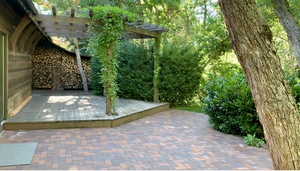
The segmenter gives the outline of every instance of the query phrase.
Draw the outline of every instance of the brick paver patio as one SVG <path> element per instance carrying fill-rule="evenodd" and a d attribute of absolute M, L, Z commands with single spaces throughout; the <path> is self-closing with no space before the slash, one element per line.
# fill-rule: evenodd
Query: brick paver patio
<path fill-rule="evenodd" d="M 243 143 L 242 138 L 230 135 L 223 134 L 212 129 L 209 125 L 207 115 L 175 110 L 170 110 L 126 124 L 116 128 L 76 129 L 44 130 L 32 131 L 5 131 L 0 137 L 0 143 L 17 142 L 39 142 L 38 148 L 31 165 L 12 167 L 0 167 L 0 169 L 271 169 L 272 165 L 270 157 L 266 150 L 247 146 Z"/>

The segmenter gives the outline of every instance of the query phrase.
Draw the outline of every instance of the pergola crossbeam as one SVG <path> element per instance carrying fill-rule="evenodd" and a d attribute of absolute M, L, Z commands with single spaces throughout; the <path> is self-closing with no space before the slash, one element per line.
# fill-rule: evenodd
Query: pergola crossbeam
<path fill-rule="evenodd" d="M 82 38 L 80 39 L 91 37 L 87 34 L 83 34 L 73 33 L 67 32 L 69 33 L 55 32 L 49 32 L 48 34 L 49 36 L 62 37 L 75 38 L 73 37 L 78 38 Z"/>
<path fill-rule="evenodd" d="M 66 36 L 73 35 L 72 33 L 70 34 L 67 32 L 74 32 L 75 29 L 79 32 L 86 33 L 88 30 L 88 26 L 92 20 L 89 18 L 75 17 L 75 9 L 71 10 L 71 16 L 67 17 L 68 16 L 58 16 L 44 15 L 40 15 L 34 16 L 34 20 L 39 23 L 39 25 L 43 28 L 51 28 L 51 30 L 64 30 L 64 32 L 59 34 L 59 36 L 63 36 L 64 33 L 66 33 Z M 156 25 L 146 23 L 138 22 L 136 23 L 128 23 L 126 27 L 126 32 L 129 33 L 133 33 L 135 34 L 134 38 L 158 38 L 161 34 L 163 32 L 167 31 L 166 29 Z M 53 15 L 57 13 L 53 10 Z M 51 32 L 53 36 L 53 34 L 55 33 Z"/>

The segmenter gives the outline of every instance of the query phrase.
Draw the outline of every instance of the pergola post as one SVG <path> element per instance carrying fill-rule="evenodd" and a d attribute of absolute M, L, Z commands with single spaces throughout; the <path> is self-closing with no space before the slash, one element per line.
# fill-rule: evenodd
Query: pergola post
<path fill-rule="evenodd" d="M 111 77 L 111 78 L 105 81 L 104 84 L 104 94 L 106 98 L 106 114 L 108 115 L 112 115 L 116 114 L 115 105 L 116 98 L 115 100 L 115 98 L 111 93 L 114 91 L 112 90 L 114 85 L 113 85 L 117 78 L 115 77 Z M 116 43 L 118 42 L 113 42 L 107 50 L 107 55 L 109 58 L 109 63 L 104 70 L 105 74 L 104 72 L 103 74 L 111 75 L 112 72 L 114 72 L 114 66 L 113 61 L 115 57 L 114 53 L 116 49 Z M 114 93 L 116 93 L 115 91 Z"/>
<path fill-rule="evenodd" d="M 75 44 L 75 51 L 77 64 L 81 78 L 83 87 L 83 90 L 86 92 L 88 92 L 88 88 L 87 79 L 82 65 L 80 52 L 79 43 L 77 38 L 73 38 L 75 39 L 73 40 Z"/>
<path fill-rule="evenodd" d="M 154 75 L 153 80 L 154 94 L 153 98 L 154 102 L 160 102 L 159 99 L 159 84 L 160 80 L 159 82 L 160 66 L 160 59 L 159 61 L 160 55 L 161 40 L 161 36 L 159 36 L 155 38 L 154 55 Z"/>

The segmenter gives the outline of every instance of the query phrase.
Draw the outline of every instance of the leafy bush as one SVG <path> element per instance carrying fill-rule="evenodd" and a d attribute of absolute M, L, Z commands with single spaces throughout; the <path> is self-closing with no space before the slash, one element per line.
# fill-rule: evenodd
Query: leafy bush
<path fill-rule="evenodd" d="M 295 97 L 297 103 L 299 104 L 300 102 L 300 83 L 299 70 L 295 70 L 297 71 L 285 72 L 286 73 L 286 77 L 290 86 L 291 86 L 293 96 Z"/>
<path fill-rule="evenodd" d="M 247 145 L 257 147 L 262 147 L 265 143 L 266 142 L 262 139 L 258 138 L 254 135 L 248 134 L 248 135 L 244 137 L 244 141 Z"/>
<path fill-rule="evenodd" d="M 201 79 L 201 75 L 204 69 L 203 58 L 199 56 L 198 51 L 193 45 L 188 43 L 181 40 L 174 40 L 171 42 L 166 42 L 164 47 L 163 47 L 161 59 L 160 87 L 161 100 L 176 105 L 181 105 L 188 104 L 196 94 L 199 88 L 200 81 Z"/>
<path fill-rule="evenodd" d="M 210 121 L 214 128 L 222 132 L 227 133 L 239 135 L 256 134 L 259 138 L 263 137 L 263 130 L 256 112 L 255 105 L 249 88 L 244 74 L 239 67 L 232 64 L 222 64 L 212 69 L 212 73 L 208 75 L 208 79 L 205 86 L 205 90 L 207 95 L 204 100 L 205 107 L 204 108 L 205 112 L 209 114 L 210 118 Z"/>
<path fill-rule="evenodd" d="M 101 70 L 102 66 L 99 58 L 97 57 L 92 57 L 91 60 L 91 70 L 92 68 L 91 77 L 91 83 L 93 91 L 95 95 L 103 95 L 103 90 L 104 90 L 101 79 Z"/>
<path fill-rule="evenodd" d="M 149 54 L 149 50 L 137 44 L 130 42 L 125 41 L 121 43 L 119 51 L 119 56 L 118 60 L 119 62 L 118 73 L 118 77 L 117 81 L 119 87 L 118 96 L 125 98 L 130 98 L 150 101 L 153 97 L 152 89 L 153 85 L 153 58 Z M 100 76 L 102 66 L 100 60 L 97 58 L 92 58 L 92 86 L 94 91 L 96 95 L 103 95 L 103 89 Z"/>
<path fill-rule="evenodd" d="M 120 49 L 119 67 L 118 76 L 118 81 L 120 89 L 118 93 L 119 96 L 125 98 L 129 98 L 150 101 L 152 101 L 153 97 L 153 69 L 154 71 L 153 62 L 153 58 L 151 55 L 151 49 L 146 48 L 136 43 L 124 42 Z"/>
<path fill-rule="evenodd" d="M 198 51 L 192 45 L 182 41 L 172 41 L 164 43 L 162 50 L 162 55 L 160 58 L 161 71 L 160 72 L 160 97 L 161 101 L 168 102 L 174 105 L 183 104 L 187 104 L 195 95 L 198 89 L 203 69 L 203 65 L 199 62 L 203 59 L 198 56 Z M 153 97 L 153 58 L 151 43 L 149 48 L 147 48 L 131 41 L 124 41 L 120 47 L 119 56 L 118 82 L 119 88 L 118 96 L 121 97 L 142 100 L 152 101 Z M 103 91 L 99 76 L 101 71 L 101 66 L 100 61 L 93 57 L 92 66 L 93 73 L 92 76 L 92 85 L 94 90 L 97 95 L 101 95 Z"/>

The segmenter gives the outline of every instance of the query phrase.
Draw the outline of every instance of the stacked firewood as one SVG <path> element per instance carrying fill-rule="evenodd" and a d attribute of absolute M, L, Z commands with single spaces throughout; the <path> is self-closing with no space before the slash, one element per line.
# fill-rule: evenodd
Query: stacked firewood
<path fill-rule="evenodd" d="M 75 53 L 71 53 L 61 49 L 61 48 L 51 45 L 53 46 L 38 46 L 34 52 L 32 56 L 33 74 L 32 86 L 36 89 L 81 89 L 83 88 L 81 79 L 76 60 L 76 56 Z M 82 65 L 86 74 L 88 80 L 88 84 L 90 84 L 90 75 L 91 71 L 90 60 L 89 58 L 82 58 Z"/>

